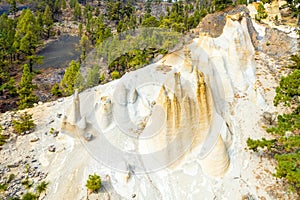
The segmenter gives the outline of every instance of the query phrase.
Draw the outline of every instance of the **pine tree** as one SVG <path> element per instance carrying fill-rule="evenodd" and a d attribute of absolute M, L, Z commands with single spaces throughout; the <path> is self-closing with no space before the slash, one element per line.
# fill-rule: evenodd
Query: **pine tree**
<path fill-rule="evenodd" d="M 0 61 L 3 61 L 0 63 L 4 64 L 4 62 L 9 56 L 10 58 L 10 62 L 12 62 L 14 53 L 15 53 L 15 49 L 13 46 L 13 45 L 15 38 L 15 34 L 16 24 L 14 19 L 8 18 L 8 17 L 5 13 L 0 16 L 0 50 L 1 48 L 0 55 Z"/>
<path fill-rule="evenodd" d="M 77 80 L 79 75 L 80 75 L 80 64 L 75 62 L 76 61 L 72 60 L 69 66 L 66 70 L 63 78 L 60 84 L 62 89 L 65 94 L 66 95 L 70 95 L 74 93 L 76 81 Z"/>
<path fill-rule="evenodd" d="M 81 51 L 81 55 L 80 57 L 82 62 L 85 61 L 87 54 L 87 53 L 89 50 L 91 45 L 89 40 L 87 36 L 85 35 L 84 34 L 81 38 L 80 43 Z"/>
<path fill-rule="evenodd" d="M 55 96 L 60 97 L 62 96 L 62 92 L 59 88 L 59 87 L 58 83 L 55 83 L 51 89 L 51 94 Z"/>
<path fill-rule="evenodd" d="M 75 7 L 78 2 L 78 0 L 70 0 L 70 6 L 71 8 L 75 8 Z"/>
<path fill-rule="evenodd" d="M 81 37 L 82 36 L 83 28 L 82 23 L 80 23 L 78 27 L 78 36 Z"/>
<path fill-rule="evenodd" d="M 48 39 L 50 36 L 50 32 L 53 26 L 52 13 L 49 6 L 47 4 L 45 11 L 44 11 L 42 19 L 43 19 L 43 24 L 45 27 L 45 29 L 47 36 Z"/>
<path fill-rule="evenodd" d="M 74 19 L 76 20 L 80 20 L 82 16 L 82 13 L 80 4 L 78 2 L 75 4 L 74 13 Z"/>
<path fill-rule="evenodd" d="M 32 67 L 34 63 L 38 60 L 36 56 L 35 57 L 35 52 L 38 46 L 39 42 L 38 33 L 37 35 L 38 30 L 38 26 L 39 27 L 35 18 L 31 11 L 28 9 L 23 11 L 18 21 L 17 25 L 14 44 L 13 45 L 19 52 L 20 53 L 24 54 L 29 61 L 29 64 L 30 72 L 32 72 Z"/>
<path fill-rule="evenodd" d="M 18 120 L 13 120 L 12 123 L 14 128 L 16 132 L 16 133 L 21 134 L 26 132 L 27 131 L 31 131 L 35 128 L 35 124 L 33 119 L 32 121 L 32 114 L 28 114 L 26 111 L 25 113 L 21 114 Z"/>
<path fill-rule="evenodd" d="M 95 65 L 94 66 L 93 68 L 89 68 L 87 72 L 87 77 L 86 84 L 86 88 L 94 87 L 94 86 L 98 85 L 100 80 L 99 79 L 100 75 L 99 70 L 99 66 Z"/>
<path fill-rule="evenodd" d="M 34 95 L 33 91 L 35 87 L 32 83 L 32 75 L 30 72 L 29 66 L 26 63 L 23 67 L 23 71 L 21 81 L 19 85 L 19 90 L 18 88 L 17 92 L 19 95 L 19 100 L 17 103 L 19 107 L 19 109 L 23 109 L 25 108 L 32 107 L 34 103 L 35 103 L 38 101 L 38 97 L 35 95 Z"/>
<path fill-rule="evenodd" d="M 16 3 L 16 0 L 10 0 L 9 4 L 10 2 L 10 13 L 14 15 L 15 15 L 18 10 Z"/>
<path fill-rule="evenodd" d="M 44 29 L 43 15 L 44 14 L 38 11 L 36 14 L 37 18 L 36 16 L 37 29 L 38 29 L 37 33 L 39 37 L 43 37 Z"/>

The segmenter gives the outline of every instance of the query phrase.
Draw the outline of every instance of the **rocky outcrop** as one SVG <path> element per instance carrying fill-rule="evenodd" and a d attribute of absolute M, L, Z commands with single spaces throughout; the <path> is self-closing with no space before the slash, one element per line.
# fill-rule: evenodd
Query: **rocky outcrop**
<path fill-rule="evenodd" d="M 202 21 L 199 25 L 200 35 L 208 35 L 214 38 L 220 37 L 224 30 L 226 22 L 229 18 L 234 21 L 241 21 L 241 19 L 245 19 L 247 23 L 247 31 L 250 36 L 252 44 L 256 50 L 261 51 L 266 54 L 273 57 L 280 57 L 286 54 L 290 54 L 295 52 L 298 47 L 296 38 L 289 37 L 286 33 L 276 28 L 266 28 L 264 35 L 259 35 L 253 24 L 252 19 L 254 20 L 256 11 L 256 7 L 253 5 L 249 5 L 250 13 L 246 6 L 238 6 L 234 8 L 226 10 L 225 11 L 207 15 Z M 277 17 L 279 21 L 281 17 L 278 8 L 278 4 L 275 0 L 271 5 L 266 5 L 268 11 L 269 19 L 274 21 Z M 278 48 L 279 45 L 282 48 Z"/>
<path fill-rule="evenodd" d="M 289 37 L 287 34 L 275 28 L 266 28 L 265 31 L 265 36 L 261 41 L 261 46 L 258 46 L 258 49 L 270 56 L 273 57 L 280 57 L 292 54 L 296 52 L 299 48 L 299 44 L 297 43 L 297 39 Z"/>
<path fill-rule="evenodd" d="M 246 7 L 246 6 L 241 5 L 221 12 L 217 12 L 213 14 L 210 14 L 203 18 L 200 24 L 199 25 L 200 32 L 205 33 L 214 38 L 218 37 L 223 33 L 223 29 L 226 23 L 226 18 L 231 15 L 233 19 L 238 20 L 242 19 L 238 16 L 242 13 L 244 13 L 246 17 L 247 16 L 249 12 L 248 11 Z"/>
<path fill-rule="evenodd" d="M 223 176 L 229 168 L 230 160 L 227 150 L 232 143 L 231 136 L 234 132 L 227 129 L 231 126 L 228 108 L 228 104 L 234 101 L 235 93 L 249 93 L 253 92 L 255 77 L 254 49 L 249 31 L 249 18 L 245 7 L 241 6 L 237 10 L 226 13 L 225 22 L 222 32 L 217 38 L 211 37 L 206 33 L 201 33 L 197 39 L 180 51 L 168 55 L 161 60 L 134 73 L 128 73 L 119 80 L 107 85 L 96 88 L 93 95 L 79 95 L 86 100 L 78 99 L 78 94 L 75 95 L 70 107 L 71 113 L 78 113 L 66 115 L 63 119 L 63 126 L 65 131 L 70 131 L 66 124 L 74 126 L 79 135 L 90 152 L 100 160 L 121 170 L 127 170 L 129 164 L 138 172 L 156 169 L 162 167 L 176 168 L 189 153 L 194 151 L 198 153 L 202 169 L 207 174 L 213 176 Z M 105 151 L 109 151 L 112 156 L 106 156 Z"/>

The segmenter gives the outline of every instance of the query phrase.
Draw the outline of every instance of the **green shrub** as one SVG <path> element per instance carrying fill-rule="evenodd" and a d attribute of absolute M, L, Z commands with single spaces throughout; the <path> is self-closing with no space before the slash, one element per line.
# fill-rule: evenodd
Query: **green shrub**
<path fill-rule="evenodd" d="M 295 69 L 292 73 L 285 77 L 282 77 L 279 83 L 279 85 L 280 86 L 276 87 L 276 95 L 273 101 L 275 106 L 276 106 L 280 103 L 282 103 L 287 106 L 289 106 L 291 102 L 299 102 L 300 91 L 299 87 L 300 83 L 300 71 L 299 69 Z"/>
<path fill-rule="evenodd" d="M 17 92 L 19 95 L 19 100 L 17 103 L 19 107 L 19 109 L 23 109 L 28 108 L 34 106 L 32 105 L 38 101 L 38 97 L 33 93 L 33 91 L 36 87 L 36 86 L 32 84 L 32 75 L 29 67 L 26 63 L 23 67 L 23 71 L 21 81 L 18 88 Z"/>
<path fill-rule="evenodd" d="M 48 186 L 49 182 L 43 181 L 38 185 L 37 185 L 36 189 L 37 193 L 37 196 L 39 196 L 44 192 L 45 192 Z"/>
<path fill-rule="evenodd" d="M 1 124 L 0 127 L 0 150 L 2 145 L 3 146 L 6 142 L 6 138 L 7 140 L 8 138 L 9 137 L 2 135 L 2 129 L 3 131 Z"/>
<path fill-rule="evenodd" d="M 89 175 L 89 177 L 86 183 L 86 185 L 87 189 L 91 191 L 92 192 L 93 192 L 101 188 L 101 180 L 100 176 L 99 176 L 95 174 L 93 175 Z"/>
<path fill-rule="evenodd" d="M 1 134 L 0 135 L 0 150 L 2 145 L 3 146 L 6 142 L 6 139 L 8 139 L 8 137 Z"/>
<path fill-rule="evenodd" d="M 100 77 L 99 80 L 100 78 L 100 83 L 103 83 L 101 84 L 105 83 L 105 74 L 103 73 L 101 73 Z"/>
<path fill-rule="evenodd" d="M 7 182 L 8 183 L 9 183 L 15 178 L 15 174 L 10 174 L 8 179 Z"/>
<path fill-rule="evenodd" d="M 113 80 L 121 78 L 120 77 L 120 73 L 118 71 L 114 70 L 111 74 L 111 76 Z"/>
<path fill-rule="evenodd" d="M 291 184 L 293 189 L 298 189 L 299 191 L 300 185 L 300 153 L 298 152 L 296 153 L 292 153 L 279 155 L 275 155 L 275 158 L 278 164 L 276 168 L 276 174 L 275 176 L 279 178 L 284 178 Z"/>
<path fill-rule="evenodd" d="M 58 83 L 55 83 L 52 88 L 51 90 L 51 94 L 55 96 L 60 97 L 62 96 L 62 92 L 59 88 L 59 87 Z"/>
<path fill-rule="evenodd" d="M 1 184 L 0 182 L 0 193 L 2 191 L 6 191 L 6 190 L 8 186 L 8 184 Z"/>
<path fill-rule="evenodd" d="M 69 66 L 66 70 L 63 78 L 60 84 L 61 87 L 66 96 L 73 94 L 75 90 L 75 85 L 76 85 L 80 75 L 80 63 L 76 62 L 73 60 L 72 60 L 69 65 Z"/>
<path fill-rule="evenodd" d="M 275 147 L 275 144 L 273 144 L 277 141 L 275 139 L 271 140 L 267 140 L 264 138 L 261 139 L 263 140 L 253 140 L 249 138 L 247 140 L 247 144 L 248 148 L 254 151 L 258 151 L 257 150 L 258 147 L 262 148 L 267 147 L 268 150 L 270 150 Z"/>
<path fill-rule="evenodd" d="M 50 128 L 49 134 L 53 134 L 55 130 L 54 128 Z"/>
<path fill-rule="evenodd" d="M 21 182 L 22 186 L 23 184 L 26 189 L 30 189 L 33 185 L 32 181 L 28 179 L 28 176 L 26 179 Z"/>
<path fill-rule="evenodd" d="M 8 81 L 0 86 L 0 91 L 7 90 L 8 92 L 11 96 L 15 96 L 17 94 L 17 90 L 14 78 L 11 77 Z"/>
<path fill-rule="evenodd" d="M 261 2 L 258 7 L 257 14 L 256 13 L 255 18 L 257 21 L 262 21 L 260 20 L 265 19 L 269 16 L 268 15 L 265 9 L 263 4 Z"/>
<path fill-rule="evenodd" d="M 35 125 L 33 120 L 32 119 L 32 114 L 28 114 L 26 111 L 23 115 L 22 113 L 19 120 L 13 120 L 13 126 L 15 130 L 18 134 L 24 133 L 25 131 L 29 131 L 34 129 Z"/>
<path fill-rule="evenodd" d="M 38 198 L 35 194 L 28 192 L 22 196 L 22 200 L 36 200 Z"/>

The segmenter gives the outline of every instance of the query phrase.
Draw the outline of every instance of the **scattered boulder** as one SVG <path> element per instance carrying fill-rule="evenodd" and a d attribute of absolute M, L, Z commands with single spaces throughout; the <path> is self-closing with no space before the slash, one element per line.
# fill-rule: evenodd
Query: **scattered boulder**
<path fill-rule="evenodd" d="M 264 112 L 262 115 L 262 120 L 264 124 L 269 125 L 273 125 L 275 122 L 276 116 L 272 113 L 268 112 Z"/>
<path fill-rule="evenodd" d="M 59 131 L 55 131 L 52 133 L 53 137 L 57 137 L 59 133 Z"/>
<path fill-rule="evenodd" d="M 48 149 L 49 152 L 55 152 L 56 150 L 55 144 L 54 146 L 53 144 L 49 146 Z"/>
<path fill-rule="evenodd" d="M 90 133 L 84 133 L 84 139 L 87 141 L 91 141 L 93 139 L 93 135 Z"/>
<path fill-rule="evenodd" d="M 35 137 L 31 139 L 31 140 L 29 141 L 33 143 L 38 141 L 39 139 L 39 137 Z"/>

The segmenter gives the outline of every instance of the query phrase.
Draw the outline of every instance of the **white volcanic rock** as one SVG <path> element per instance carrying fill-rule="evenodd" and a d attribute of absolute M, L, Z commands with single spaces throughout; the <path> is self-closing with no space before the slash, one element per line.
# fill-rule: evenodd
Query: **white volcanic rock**
<path fill-rule="evenodd" d="M 272 99 L 274 94 L 261 85 L 256 83 L 254 53 L 245 18 L 241 15 L 228 16 L 222 35 L 217 38 L 213 38 L 203 35 L 191 42 L 186 48 L 167 55 L 157 62 L 136 71 L 125 74 L 121 79 L 87 90 L 61 101 L 39 105 L 31 110 L 38 124 L 36 134 L 41 140 L 30 144 L 35 149 L 42 166 L 50 172 L 47 179 L 51 182 L 45 199 L 86 199 L 85 184 L 89 174 L 97 173 L 102 177 L 103 189 L 99 195 L 93 194 L 91 198 L 128 199 L 134 198 L 139 199 L 241 199 L 242 195 L 250 194 L 257 198 L 261 196 L 272 199 L 266 191 L 268 186 L 275 185 L 276 179 L 272 176 L 273 168 L 245 150 L 245 142 L 249 136 L 256 138 L 262 137 L 265 133 L 258 122 L 263 111 L 273 112 Z M 55 138 L 47 138 L 41 134 L 49 130 L 49 117 L 56 119 L 51 126 L 57 131 L 61 127 L 60 134 Z M 277 83 L 271 75 L 266 78 L 260 75 L 261 82 L 271 87 Z M 56 152 L 48 152 L 47 147 L 51 144 L 55 144 Z M 264 178 L 258 181 L 256 177 L 257 173 L 264 173 Z M 270 174 L 265 174 L 263 164 L 271 170 Z M 65 111 L 63 118 L 57 118 L 56 114 L 61 112 Z M 263 71 L 269 69 L 259 64 L 258 70 Z"/>
<path fill-rule="evenodd" d="M 234 93 L 243 92 L 247 94 L 251 92 L 255 81 L 255 72 L 254 51 L 243 14 L 238 16 L 228 16 L 226 24 L 222 35 L 217 38 L 202 36 L 194 41 L 182 51 L 175 52 L 164 57 L 162 66 L 160 61 L 144 68 L 124 75 L 121 79 L 102 86 L 98 86 L 92 91 L 85 91 L 80 94 L 80 101 L 75 97 L 70 109 L 69 115 L 62 125 L 62 130 L 78 136 L 81 141 L 84 137 L 84 133 L 91 132 L 93 138 L 90 142 L 85 142 L 85 146 L 90 154 L 105 165 L 119 171 L 127 172 L 130 165 L 133 169 L 133 173 L 145 173 L 164 169 L 175 170 L 188 161 L 189 154 L 198 159 L 203 172 L 209 176 L 225 176 L 230 164 L 230 156 L 227 151 L 232 143 L 230 133 L 226 124 L 231 124 L 228 110 L 229 102 L 234 101 Z M 119 184 L 124 185 L 133 178 L 125 175 L 126 181 L 122 180 Z M 77 110 L 80 102 L 80 114 L 72 116 L 72 111 Z M 167 73 L 160 71 L 166 66 L 172 69 Z M 67 127 L 72 126 L 75 121 L 79 123 L 72 130 Z M 148 198 L 149 192 L 140 191 L 144 196 Z M 83 116 L 83 120 L 79 121 L 78 116 Z"/>
<path fill-rule="evenodd" d="M 131 161 L 123 158 L 132 154 L 113 155 L 113 151 L 109 162 L 118 162 L 123 159 L 125 163 L 135 165 L 137 172 L 156 170 L 175 162 L 171 167 L 175 167 L 180 164 L 179 158 L 196 148 L 202 147 L 199 156 L 205 172 L 211 175 L 223 176 L 226 172 L 229 165 L 229 158 L 226 150 L 232 142 L 228 141 L 228 130 L 224 125 L 229 118 L 224 116 L 228 115 L 228 102 L 232 102 L 236 92 L 252 92 L 255 75 L 254 50 L 247 28 L 246 20 L 241 15 L 228 16 L 222 36 L 214 39 L 202 35 L 182 51 L 177 52 L 167 55 L 163 61 L 163 65 L 169 65 L 172 70 L 167 73 L 160 72 L 159 68 L 160 62 L 148 66 L 135 72 L 127 74 L 119 80 L 105 86 L 101 86 L 94 89 L 101 90 L 100 102 L 97 94 L 97 99 L 91 97 L 85 101 L 81 101 L 82 116 L 85 116 L 98 139 L 85 146 L 97 157 L 99 152 L 94 149 L 97 145 L 103 145 L 103 140 L 113 145 L 105 148 L 115 148 L 119 151 L 132 152 L 138 157 L 133 157 Z M 74 117 L 70 114 L 70 125 L 74 125 Z M 94 96 L 83 92 L 80 96 Z M 138 94 L 142 102 L 136 102 Z M 74 101 L 70 110 L 74 110 Z M 104 155 L 99 160 L 107 159 Z M 128 102 L 134 104 L 129 107 Z M 141 107 L 146 108 L 145 113 Z M 211 166 L 217 166 L 214 170 Z M 83 125 L 79 124 L 78 129 Z M 75 102 L 79 102 L 76 97 Z"/>

